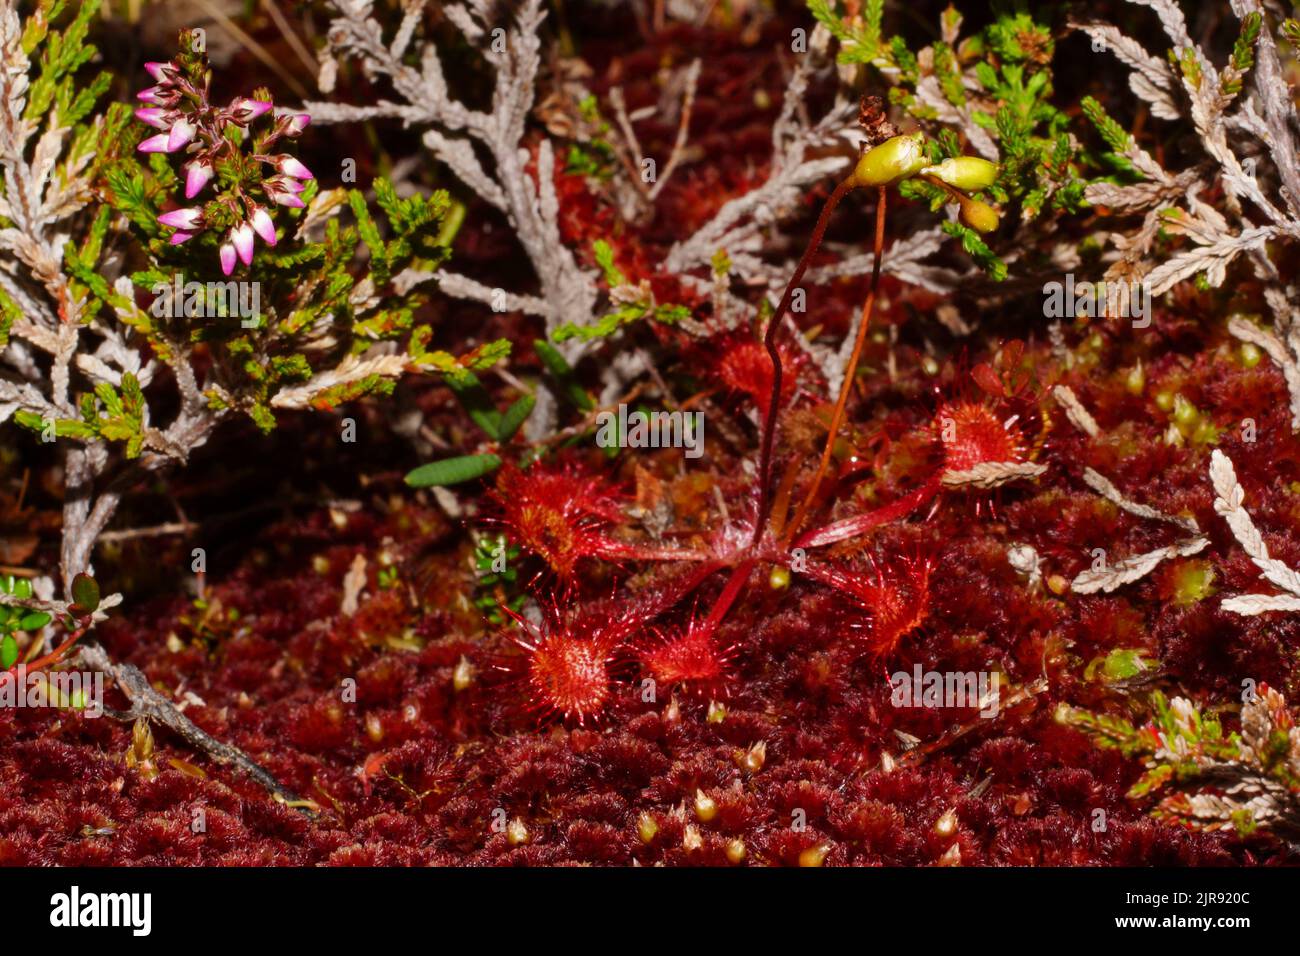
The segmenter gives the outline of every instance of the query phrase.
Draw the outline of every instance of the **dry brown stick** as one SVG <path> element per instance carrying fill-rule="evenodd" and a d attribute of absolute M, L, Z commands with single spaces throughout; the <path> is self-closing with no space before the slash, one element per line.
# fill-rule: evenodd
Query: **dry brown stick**
<path fill-rule="evenodd" d="M 679 114 L 679 123 L 674 145 L 664 169 L 649 193 L 649 199 L 654 200 L 666 184 L 678 165 L 684 152 L 689 134 L 689 127 L 693 109 L 701 66 L 701 60 L 697 58 L 689 66 L 685 74 L 685 87 Z"/>
<path fill-rule="evenodd" d="M 132 705 L 131 717 L 142 717 L 151 722 L 167 727 L 194 748 L 206 754 L 218 763 L 238 768 L 271 793 L 308 816 L 316 816 L 299 796 L 279 783 L 275 777 L 241 750 L 218 740 L 199 728 L 169 700 L 153 688 L 144 673 L 133 665 L 114 662 L 99 644 L 89 643 L 80 648 L 80 659 L 85 665 L 112 677 Z"/>
<path fill-rule="evenodd" d="M 154 537 L 187 534 L 200 526 L 186 521 L 160 524 L 154 526 L 133 528 L 106 532 L 100 535 L 97 543 L 123 541 L 147 537 Z"/>

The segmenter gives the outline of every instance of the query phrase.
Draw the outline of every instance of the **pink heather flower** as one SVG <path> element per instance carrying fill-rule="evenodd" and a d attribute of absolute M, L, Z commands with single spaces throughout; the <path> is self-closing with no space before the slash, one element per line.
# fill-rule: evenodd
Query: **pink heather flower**
<path fill-rule="evenodd" d="M 155 81 L 161 84 L 173 80 L 176 74 L 175 68 L 169 63 L 165 62 L 147 62 L 142 65 L 148 71 Z"/>
<path fill-rule="evenodd" d="M 159 87 L 151 87 L 141 91 L 137 95 L 137 99 L 146 102 L 155 103 L 159 102 L 159 94 L 162 92 Z"/>
<path fill-rule="evenodd" d="M 310 180 L 315 178 L 308 168 L 295 158 L 286 154 L 282 154 L 274 158 L 273 163 L 278 172 L 290 177 L 301 180 Z"/>
<path fill-rule="evenodd" d="M 253 257 L 255 239 L 253 230 L 249 223 L 243 222 L 231 230 L 230 237 L 232 242 L 241 261 L 246 265 L 250 265 Z"/>
<path fill-rule="evenodd" d="M 239 123 L 249 123 L 272 109 L 274 104 L 269 101 L 263 101 L 242 97 L 233 101 L 230 108 L 232 119 Z"/>
<path fill-rule="evenodd" d="M 260 207 L 255 207 L 250 221 L 253 229 L 264 241 L 269 246 L 274 247 L 277 241 L 274 223 L 266 210 Z"/>
<path fill-rule="evenodd" d="M 298 180 L 282 175 L 276 175 L 263 181 L 263 185 L 268 191 L 277 191 L 298 194 L 305 190 L 305 184 Z"/>
<path fill-rule="evenodd" d="M 160 133 L 141 142 L 138 147 L 138 152 L 149 153 L 162 153 L 169 152 L 168 146 L 169 138 L 169 134 L 165 133 Z"/>
<path fill-rule="evenodd" d="M 187 241 L 193 237 L 194 233 L 181 231 L 178 231 L 173 234 L 168 241 L 172 245 L 179 245 Z"/>
<path fill-rule="evenodd" d="M 293 115 L 288 124 L 286 130 L 286 134 L 291 137 L 296 137 L 302 134 L 311 121 L 311 115 L 304 113 Z"/>
<path fill-rule="evenodd" d="M 160 224 L 186 231 L 196 231 L 202 225 L 202 211 L 197 208 L 181 208 L 162 214 L 157 218 Z"/>
<path fill-rule="evenodd" d="M 296 208 L 301 208 L 305 205 L 298 195 L 306 188 L 303 184 L 286 176 L 273 176 L 263 181 L 262 186 L 267 196 L 274 202 L 280 205 Z"/>
<path fill-rule="evenodd" d="M 234 268 L 236 261 L 236 251 L 234 246 L 230 243 L 223 243 L 219 251 L 220 262 L 223 274 L 230 275 Z"/>
<path fill-rule="evenodd" d="M 263 183 L 267 196 L 274 202 L 279 205 L 294 208 L 305 208 L 305 203 L 295 193 L 281 188 L 268 187 L 268 183 Z"/>
<path fill-rule="evenodd" d="M 186 166 L 186 182 L 185 195 L 187 199 L 192 198 L 198 194 L 214 176 L 214 169 L 210 164 L 201 160 L 196 160 Z"/>
<path fill-rule="evenodd" d="M 188 120 L 181 118 L 172 127 L 169 134 L 167 152 L 173 152 L 181 148 L 195 137 L 197 130 Z"/>
<path fill-rule="evenodd" d="M 136 118 L 155 128 L 167 130 L 171 127 L 172 122 L 169 118 L 170 111 L 157 107 L 143 107 L 135 110 Z"/>

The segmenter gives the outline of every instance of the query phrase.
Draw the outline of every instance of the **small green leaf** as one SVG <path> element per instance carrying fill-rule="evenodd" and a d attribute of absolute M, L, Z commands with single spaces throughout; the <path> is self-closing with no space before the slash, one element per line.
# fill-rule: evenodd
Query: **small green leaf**
<path fill-rule="evenodd" d="M 590 411 L 595 407 L 595 403 L 577 379 L 572 368 L 562 355 L 555 347 L 545 340 L 534 340 L 534 347 L 538 357 L 562 387 L 562 391 L 567 400 L 581 411 L 586 412 Z"/>
<path fill-rule="evenodd" d="M 596 240 L 593 244 L 593 254 L 605 277 L 607 284 L 612 288 L 626 283 L 626 278 L 614 263 L 614 253 L 612 247 L 603 240 Z"/>
<path fill-rule="evenodd" d="M 500 467 L 501 459 L 495 454 L 480 454 L 456 457 L 428 463 L 413 470 L 405 478 L 406 484 L 416 488 L 451 485 L 473 480 L 489 473 Z"/>
<path fill-rule="evenodd" d="M 501 413 L 493 406 L 491 398 L 477 377 L 471 372 L 467 371 L 447 379 L 447 383 L 473 421 L 493 440 L 500 440 Z"/>
<path fill-rule="evenodd" d="M 499 429 L 499 440 L 504 442 L 512 438 L 530 414 L 535 404 L 535 397 L 530 394 L 523 396 L 509 407 L 501 419 Z"/>
<path fill-rule="evenodd" d="M 79 573 L 72 582 L 72 596 L 77 609 L 84 613 L 91 613 L 98 608 L 101 600 L 99 587 L 94 578 L 84 573 Z"/>
<path fill-rule="evenodd" d="M 18 645 L 12 635 L 4 637 L 0 644 L 0 669 L 7 670 L 13 666 L 17 660 L 19 653 Z"/>
<path fill-rule="evenodd" d="M 18 624 L 19 629 L 30 632 L 37 630 L 45 626 L 53 619 L 49 613 L 41 611 L 34 611 L 21 618 Z"/>

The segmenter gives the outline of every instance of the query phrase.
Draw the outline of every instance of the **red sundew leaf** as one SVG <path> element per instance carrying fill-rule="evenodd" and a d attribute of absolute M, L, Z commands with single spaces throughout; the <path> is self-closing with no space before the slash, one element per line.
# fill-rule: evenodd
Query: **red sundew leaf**
<path fill-rule="evenodd" d="M 996 371 L 986 363 L 977 364 L 972 370 L 971 376 L 982 389 L 989 394 L 996 397 L 1003 397 L 1006 392 L 1004 384 Z"/>
<path fill-rule="evenodd" d="M 685 632 L 653 641 L 640 652 L 641 660 L 656 680 L 665 685 L 683 685 L 690 691 L 701 695 L 718 696 L 723 690 L 729 676 L 729 665 L 735 649 L 719 645 L 715 635 L 715 628 L 692 619 Z"/>

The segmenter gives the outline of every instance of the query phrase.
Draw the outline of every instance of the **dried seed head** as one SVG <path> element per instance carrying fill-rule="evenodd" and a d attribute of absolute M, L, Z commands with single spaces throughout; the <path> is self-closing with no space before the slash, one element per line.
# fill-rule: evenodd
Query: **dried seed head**
<path fill-rule="evenodd" d="M 859 125 L 863 130 L 867 145 L 873 147 L 899 134 L 897 127 L 888 120 L 885 104 L 881 97 L 873 95 L 865 95 L 860 99 Z"/>

